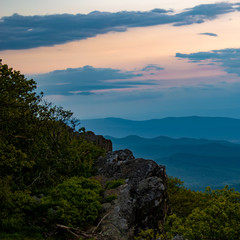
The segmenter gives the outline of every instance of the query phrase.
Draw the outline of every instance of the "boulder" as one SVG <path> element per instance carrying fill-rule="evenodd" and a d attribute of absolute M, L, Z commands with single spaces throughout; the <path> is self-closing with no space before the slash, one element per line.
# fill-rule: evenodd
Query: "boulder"
<path fill-rule="evenodd" d="M 112 180 L 121 179 L 125 179 L 125 184 L 118 187 L 115 191 L 117 198 L 109 204 L 110 203 L 103 204 L 103 208 L 101 216 L 101 234 L 105 240 L 125 240 L 132 239 L 142 229 L 144 230 L 152 228 L 157 230 L 160 223 L 164 221 L 167 211 L 167 203 L 168 199 L 166 189 L 166 174 L 165 167 L 159 165 L 155 162 L 151 160 L 147 160 L 140 158 L 134 158 L 134 157 L 131 151 L 126 149 L 107 153 L 106 157 L 100 157 L 95 164 L 96 174 L 98 179 L 105 179 L 104 182 Z"/>

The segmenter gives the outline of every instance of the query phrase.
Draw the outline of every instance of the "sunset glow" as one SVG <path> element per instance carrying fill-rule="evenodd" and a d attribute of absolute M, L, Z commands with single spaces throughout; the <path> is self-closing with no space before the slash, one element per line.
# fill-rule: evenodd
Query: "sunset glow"
<path fill-rule="evenodd" d="M 211 4 L 206 10 L 201 1 L 171 1 L 138 1 L 118 2 L 102 1 L 100 6 L 96 1 L 81 2 L 72 0 L 70 5 L 65 9 L 68 14 L 76 14 L 77 9 L 81 8 L 86 19 L 107 17 L 116 19 L 112 23 L 123 21 L 118 15 L 97 12 L 92 15 L 87 13 L 95 6 L 98 11 L 114 12 L 126 10 L 122 15 L 128 19 L 128 15 L 133 15 L 136 19 L 140 13 L 149 23 L 144 27 L 144 21 L 138 25 L 137 21 L 132 23 L 126 21 L 126 27 L 121 24 L 107 28 L 100 26 L 104 30 L 90 33 L 90 28 L 84 32 L 87 38 L 67 40 L 59 45 L 52 34 L 52 43 L 40 35 L 35 35 L 42 39 L 37 46 L 34 42 L 32 48 L 20 47 L 7 47 L 0 52 L 3 62 L 18 70 L 37 81 L 40 89 L 44 91 L 47 98 L 53 98 L 58 103 L 75 110 L 77 115 L 82 117 L 75 108 L 75 102 L 71 104 L 72 98 L 79 99 L 79 108 L 90 109 L 82 114 L 83 117 L 115 115 L 117 111 L 125 108 L 132 113 L 128 117 L 140 116 L 140 110 L 129 110 L 137 103 L 132 101 L 126 106 L 121 94 L 130 94 L 134 98 L 140 94 L 147 99 L 143 105 L 147 104 L 149 97 L 155 95 L 157 90 L 164 93 L 167 102 L 177 101 L 176 96 L 170 94 L 173 88 L 177 88 L 179 93 L 185 88 L 196 88 L 194 91 L 205 85 L 211 88 L 211 97 L 219 92 L 219 87 L 223 92 L 239 82 L 240 71 L 235 70 L 235 65 L 239 64 L 238 55 L 234 56 L 234 51 L 230 49 L 240 49 L 240 33 L 239 28 L 240 16 L 237 1 L 231 1 L 227 3 L 217 3 L 213 1 L 204 1 L 204 4 Z M 19 8 L 19 14 L 26 14 L 31 11 L 32 18 L 37 18 L 36 14 L 42 14 L 41 18 L 56 19 L 53 11 L 61 13 L 66 1 L 58 1 L 58 7 L 54 7 L 56 1 L 50 1 L 48 16 L 41 8 L 33 10 L 31 3 L 28 9 Z M 93 115 L 92 111 L 98 111 L 96 107 L 99 103 L 98 99 L 104 99 L 107 111 Z M 118 95 L 118 110 L 113 110 L 108 102 L 112 98 L 111 93 L 115 93 L 114 100 Z M 11 15 L 9 5 L 15 1 L 4 2 L 5 7 L 0 14 L 4 16 Z M 38 34 L 38 25 L 27 28 L 27 34 Z M 153 22 L 151 14 L 163 21 L 158 24 Z M 193 107 L 189 105 L 189 113 L 183 110 L 181 114 L 191 114 Z M 164 107 L 158 111 L 159 116 L 164 116 Z M 74 19 L 74 15 L 58 15 L 63 17 Z M 0 23 L 7 24 L 8 18 L 3 17 Z M 13 14 L 12 18 L 18 18 L 24 20 L 21 16 Z M 84 107 L 83 98 L 87 99 L 88 104 Z M 136 3 L 140 12 L 129 12 L 136 9 Z M 178 114 L 173 107 L 170 114 Z M 104 76 L 109 73 L 113 74 L 113 78 Z M 233 111 L 231 116 L 240 116 L 240 115 Z M 150 11 L 155 8 L 167 9 L 163 10 Z M 74 69 L 80 73 L 79 77 L 74 73 Z M 225 114 L 220 110 L 217 115 Z M 133 21 L 133 17 L 129 17 L 129 21 Z M 229 57 L 230 61 L 226 61 L 225 57 Z M 142 111 L 149 111 L 149 118 L 151 114 L 148 109 Z M 63 84 L 67 84 L 64 91 Z M 122 116 L 127 116 L 125 111 Z M 30 3 L 26 0 L 22 3 Z M 66 75 L 70 71 L 72 75 Z M 100 78 L 98 73 L 103 74 Z M 17 41 L 12 43 L 18 45 Z M 223 59 L 221 54 L 225 54 Z M 90 73 L 91 77 L 87 80 Z"/>

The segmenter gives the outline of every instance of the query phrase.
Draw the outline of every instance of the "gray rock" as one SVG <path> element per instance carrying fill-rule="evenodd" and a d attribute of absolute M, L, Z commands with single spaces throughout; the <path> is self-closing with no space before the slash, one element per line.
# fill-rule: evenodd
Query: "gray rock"
<path fill-rule="evenodd" d="M 96 135 L 92 132 L 91 131 L 87 131 L 87 132 L 81 134 L 84 138 L 86 140 L 91 142 L 97 146 L 106 150 L 106 152 L 111 151 L 112 151 L 112 144 L 111 140 L 106 139 L 101 135 Z"/>
<path fill-rule="evenodd" d="M 165 167 L 159 165 L 155 162 L 151 160 L 147 160 L 139 158 L 135 159 L 131 151 L 126 149 L 121 151 L 109 152 L 106 157 L 99 158 L 95 165 L 97 175 L 101 175 L 108 178 L 109 180 L 118 179 L 125 179 L 125 184 L 117 188 L 117 193 L 118 197 L 111 206 L 107 205 L 101 216 L 106 216 L 101 224 L 102 233 L 103 239 L 120 240 L 134 239 L 132 238 L 138 233 L 140 229 L 150 229 L 148 228 L 158 229 L 159 222 L 163 222 L 167 211 L 167 203 L 168 199 L 166 189 L 166 174 Z"/>

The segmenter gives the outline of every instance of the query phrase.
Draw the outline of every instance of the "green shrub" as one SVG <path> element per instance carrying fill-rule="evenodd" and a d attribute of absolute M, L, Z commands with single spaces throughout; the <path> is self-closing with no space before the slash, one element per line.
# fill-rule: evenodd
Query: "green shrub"
<path fill-rule="evenodd" d="M 170 202 L 171 211 L 164 226 L 163 225 L 165 233 L 172 237 L 178 234 L 183 236 L 184 238 L 194 240 L 209 240 L 213 239 L 224 240 L 240 240 L 240 193 L 228 188 L 227 186 L 219 190 L 212 190 L 208 187 L 205 192 L 197 192 L 189 190 L 182 186 L 182 182 L 177 179 L 170 178 L 169 180 L 168 191 Z M 165 239 L 171 239 L 170 237 Z"/>
<path fill-rule="evenodd" d="M 105 203 L 110 203 L 115 200 L 117 199 L 117 195 L 115 194 L 111 194 L 113 195 L 110 195 L 104 198 L 103 201 Z"/>
<path fill-rule="evenodd" d="M 23 232 L 16 232 L 14 233 L 0 233 L 0 239 L 3 240 L 42 240 L 46 239 L 41 233 L 37 233 Z M 50 239 L 48 238 L 48 240 L 52 240 Z"/>
<path fill-rule="evenodd" d="M 30 196 L 30 192 L 25 190 L 26 191 L 13 191 L 13 193 L 9 187 L 8 191 L 7 192 L 5 188 L 5 192 L 1 192 L 0 213 L 0 228 L 5 231 L 14 231 L 21 230 L 25 225 L 26 227 L 27 223 L 32 217 L 31 213 L 35 206 L 35 202 L 33 198 Z"/>
<path fill-rule="evenodd" d="M 42 200 L 44 204 L 52 203 L 52 207 L 48 209 L 48 217 L 51 221 L 54 220 L 58 223 L 61 223 L 69 226 L 78 227 L 84 227 L 93 223 L 96 219 L 101 208 L 101 199 L 100 194 L 102 190 L 100 183 L 95 180 L 89 179 L 82 177 L 73 177 L 60 184 L 55 187 L 52 192 L 50 198 L 46 198 Z"/>
<path fill-rule="evenodd" d="M 105 188 L 106 189 L 114 189 L 121 185 L 125 184 L 125 180 L 123 179 L 119 179 L 115 180 L 112 180 L 107 182 Z"/>
<path fill-rule="evenodd" d="M 240 240 L 240 193 L 231 189 L 227 186 L 219 190 L 213 190 L 209 187 L 207 187 L 205 192 L 197 192 L 187 189 L 183 186 L 183 182 L 176 178 L 169 177 L 168 180 L 168 192 L 170 209 L 164 223 L 159 226 L 159 234 L 154 237 L 154 230 L 152 229 L 144 231 L 140 231 L 139 235 L 135 237 L 136 240 L 141 239 L 155 239 L 158 237 L 165 240 L 171 240 L 174 236 L 179 235 L 183 236 L 185 239 L 194 240 Z"/>

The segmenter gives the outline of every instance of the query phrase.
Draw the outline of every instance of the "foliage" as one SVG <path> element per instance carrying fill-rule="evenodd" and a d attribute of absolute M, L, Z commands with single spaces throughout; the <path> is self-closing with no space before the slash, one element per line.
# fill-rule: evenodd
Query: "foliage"
<path fill-rule="evenodd" d="M 221 240 L 240 239 L 240 224 L 239 226 L 240 218 L 240 193 L 226 187 L 224 189 L 215 191 L 216 190 L 210 190 L 205 193 L 211 197 L 206 207 L 202 209 L 200 208 L 195 208 L 190 215 L 189 215 L 184 223 L 184 228 L 182 233 L 186 238 L 191 239 L 216 239 Z"/>
<path fill-rule="evenodd" d="M 38 232 L 22 231 L 23 232 L 6 233 L 0 233 L 0 239 L 3 240 L 42 240 L 47 239 L 39 232 Z M 48 240 L 51 240 L 49 237 Z"/>
<path fill-rule="evenodd" d="M 100 200 L 101 200 L 100 194 L 102 190 L 100 183 L 95 180 L 89 179 L 82 177 L 73 177 L 66 180 L 62 183 L 56 186 L 52 191 L 49 197 L 42 199 L 43 203 L 50 202 L 56 209 L 54 212 L 54 208 L 49 208 L 48 213 L 49 217 L 53 217 L 55 221 L 59 223 L 74 227 L 83 227 L 87 225 L 91 224 L 97 219 L 98 213 L 101 208 Z"/>
<path fill-rule="evenodd" d="M 32 91 L 36 88 L 36 83 L 32 80 L 28 80 L 17 71 L 13 70 L 6 65 L 2 65 L 0 60 L 0 137 L 0 157 L 1 161 L 0 166 L 0 172 L 1 176 L 5 175 L 14 175 L 17 177 L 18 173 L 27 168 L 31 168 L 33 164 L 33 160 L 27 157 L 26 151 L 31 144 L 33 135 L 32 134 L 35 125 L 38 106 L 41 97 Z"/>
<path fill-rule="evenodd" d="M 117 199 L 117 195 L 116 194 L 112 194 L 108 196 L 103 199 L 103 202 L 106 203 L 110 203 L 115 200 Z"/>
<path fill-rule="evenodd" d="M 227 240 L 234 239 L 240 239 L 240 193 L 228 188 L 228 186 L 220 190 L 212 190 L 209 186 L 204 193 L 200 192 L 196 192 L 188 190 L 182 186 L 177 184 L 176 179 L 170 177 L 169 182 L 169 195 L 171 207 L 171 213 L 166 222 L 164 229 L 171 237 L 179 234 L 188 239 L 194 240 L 203 239 L 209 239 L 207 240 L 216 239 L 220 240 L 223 239 Z"/>
<path fill-rule="evenodd" d="M 185 188 L 182 181 L 177 178 L 169 177 L 168 178 L 168 194 L 170 202 L 170 214 L 174 213 L 179 217 L 183 219 L 185 219 L 196 207 L 204 208 L 209 200 L 209 195 L 206 194 L 202 192 L 198 192 L 192 191 L 189 189 Z"/>
<path fill-rule="evenodd" d="M 156 236 L 166 240 L 172 239 L 175 235 L 180 235 L 189 240 L 230 240 L 234 239 L 235 240 L 240 239 L 240 193 L 228 188 L 228 186 L 219 190 L 213 190 L 209 187 L 207 187 L 205 192 L 196 192 L 185 188 L 182 181 L 176 178 L 168 177 L 168 192 L 170 204 L 170 210 L 164 224 L 159 226 L 159 232 L 161 233 Z M 136 239 L 155 239 L 153 230 L 149 230 L 145 231 L 141 231 L 139 235 Z"/>
<path fill-rule="evenodd" d="M 42 99 L 43 94 L 39 95 L 32 91 L 36 88 L 35 80 L 28 80 L 18 72 L 13 70 L 6 65 L 0 64 L 0 106 L 1 110 L 0 114 L 0 176 L 11 176 L 17 180 L 17 188 L 31 185 L 31 189 L 39 189 L 39 187 L 48 186 L 63 180 L 61 176 L 68 177 L 76 175 L 91 176 L 92 165 L 97 156 L 103 154 L 103 150 L 84 140 L 76 130 L 80 122 L 72 117 L 72 112 L 64 110 L 62 107 L 57 107 L 50 103 L 48 103 Z"/>
<path fill-rule="evenodd" d="M 43 93 L 38 94 L 35 92 L 37 83 L 33 80 L 28 80 L 21 73 L 10 68 L 0 60 L 0 172 L 0 231 L 15 232 L 19 230 L 37 225 L 44 228 L 46 223 L 53 222 L 63 223 L 75 226 L 84 226 L 91 223 L 96 219 L 100 206 L 100 185 L 94 181 L 82 177 L 90 177 L 92 174 L 92 167 L 95 160 L 99 156 L 104 154 L 104 150 L 85 140 L 82 131 L 84 132 L 84 128 L 77 129 L 80 123 L 79 120 L 75 119 L 72 112 L 47 102 L 43 98 Z M 44 197 L 37 197 L 44 194 Z"/>
<path fill-rule="evenodd" d="M 139 235 L 135 237 L 134 240 L 140 240 L 144 239 L 148 240 L 152 240 L 154 236 L 154 231 L 153 229 L 150 229 L 146 230 L 140 230 L 139 234 L 137 234 Z"/>
<path fill-rule="evenodd" d="M 106 189 L 113 189 L 117 188 L 117 187 L 122 185 L 125 184 L 125 180 L 123 179 L 115 179 L 117 180 L 112 180 L 107 182 L 105 188 Z"/>
<path fill-rule="evenodd" d="M 0 206 L 1 210 L 0 215 L 0 228 L 6 231 L 14 231 L 19 230 L 26 224 L 29 219 L 29 214 L 32 210 L 34 207 L 35 203 L 34 199 L 30 196 L 30 191 L 28 190 L 16 190 L 14 191 L 10 185 L 11 185 L 12 180 L 9 176 L 4 178 L 0 178 Z"/>

